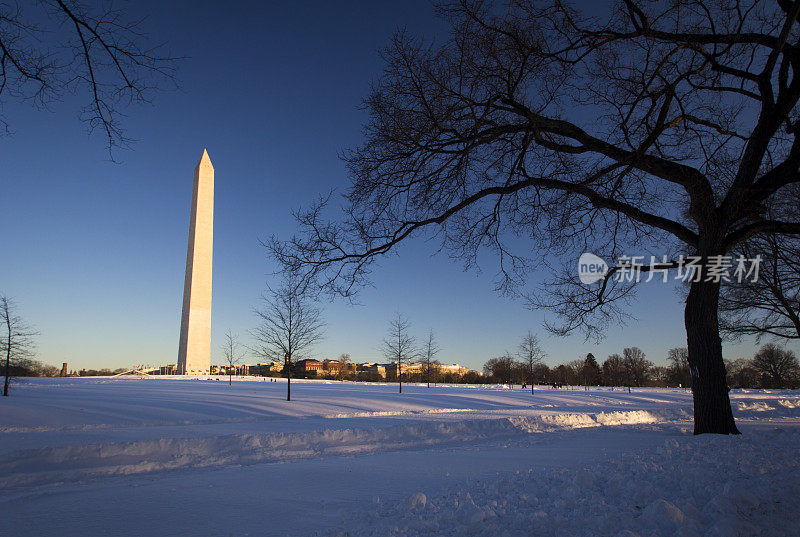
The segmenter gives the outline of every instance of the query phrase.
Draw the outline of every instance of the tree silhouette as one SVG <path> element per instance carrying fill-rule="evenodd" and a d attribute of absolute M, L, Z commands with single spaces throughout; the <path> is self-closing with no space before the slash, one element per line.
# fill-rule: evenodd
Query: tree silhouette
<path fill-rule="evenodd" d="M 128 146 L 131 140 L 125 136 L 121 126 L 122 110 L 129 105 L 149 102 L 153 92 L 175 83 L 174 76 L 178 59 L 163 51 L 163 46 L 153 43 L 143 28 L 143 21 L 131 18 L 108 2 L 92 3 L 75 0 L 43 0 L 39 2 L 4 4 L 0 13 L 0 102 L 12 99 L 45 109 L 66 94 L 83 96 L 84 104 L 79 116 L 91 132 L 99 129 L 105 137 L 110 156 L 115 148 Z M 8 128 L 8 124 L 0 118 L 0 126 Z"/>
<path fill-rule="evenodd" d="M 262 296 L 262 306 L 254 310 L 261 323 L 251 333 L 257 342 L 253 351 L 258 355 L 268 359 L 284 361 L 284 372 L 287 379 L 287 401 L 291 400 L 291 384 L 293 359 L 302 356 L 324 337 L 325 324 L 321 317 L 320 310 L 315 306 L 302 283 L 289 275 L 277 288 L 270 288 Z"/>
<path fill-rule="evenodd" d="M 585 284 L 576 279 L 574 264 L 578 254 L 589 249 L 605 259 L 617 260 L 623 254 L 649 254 L 662 261 L 653 266 L 664 270 L 681 266 L 679 254 L 696 255 L 702 267 L 710 266 L 754 235 L 800 234 L 798 214 L 774 220 L 764 211 L 769 202 L 800 181 L 800 145 L 797 103 L 800 96 L 800 49 L 796 3 L 724 0 L 668 2 L 615 1 L 606 19 L 586 14 L 560 1 L 501 4 L 463 0 L 438 7 L 451 26 L 450 37 L 432 44 L 399 31 L 385 51 L 386 68 L 364 103 L 369 116 L 363 144 L 344 156 L 352 178 L 343 218 L 332 223 L 323 218 L 326 198 L 299 214 L 300 233 L 285 243 L 274 238 L 269 248 L 287 270 L 295 270 L 332 292 L 349 297 L 367 282 L 375 260 L 408 239 L 431 235 L 470 267 L 486 247 L 499 256 L 498 289 L 513 293 L 535 266 L 562 264 L 540 290 L 529 297 L 531 305 L 551 308 L 562 320 L 547 326 L 562 336 L 578 330 L 593 338 L 628 315 L 626 300 L 632 299 L 637 281 L 617 277 L 615 267 L 599 283 Z M 718 320 L 720 281 L 691 273 L 684 315 L 693 385 L 695 433 L 738 433 L 728 397 Z M 530 237 L 535 255 L 514 249 L 520 236 Z"/>
<path fill-rule="evenodd" d="M 13 375 L 14 367 L 32 356 L 35 346 L 34 337 L 39 334 L 28 325 L 16 312 L 16 306 L 13 300 L 5 296 L 0 296 L 0 330 L 2 334 L 0 338 L 0 353 L 4 361 L 4 377 L 3 396 L 8 396 L 10 380 Z"/>
<path fill-rule="evenodd" d="M 419 356 L 416 346 L 416 340 L 410 333 L 410 323 L 402 314 L 398 313 L 390 321 L 387 336 L 383 339 L 382 350 L 384 356 L 389 360 L 397 363 L 397 377 L 399 384 L 399 393 L 402 393 L 402 363 L 409 362 Z"/>

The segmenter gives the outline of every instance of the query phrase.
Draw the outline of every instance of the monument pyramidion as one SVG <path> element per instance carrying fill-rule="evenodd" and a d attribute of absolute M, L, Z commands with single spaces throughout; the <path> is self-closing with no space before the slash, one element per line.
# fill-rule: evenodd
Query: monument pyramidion
<path fill-rule="evenodd" d="M 214 197 L 214 169 L 207 151 L 204 149 L 202 156 L 195 169 L 192 196 L 182 313 L 177 368 L 179 374 L 208 374 L 210 370 L 211 317 L 212 283 L 213 231 Z"/>

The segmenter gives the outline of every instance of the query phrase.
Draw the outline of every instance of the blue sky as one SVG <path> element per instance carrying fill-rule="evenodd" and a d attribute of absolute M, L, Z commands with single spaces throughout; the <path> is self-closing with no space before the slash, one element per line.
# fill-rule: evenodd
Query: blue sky
<path fill-rule="evenodd" d="M 287 238 L 295 228 L 289 212 L 329 189 L 345 189 L 348 180 L 339 153 L 359 143 L 364 115 L 357 107 L 382 68 L 378 52 L 399 26 L 430 37 L 445 29 L 425 0 L 387 3 L 234 3 L 196 2 L 132 3 L 124 5 L 134 16 L 150 15 L 145 27 L 177 55 L 184 55 L 178 75 L 180 90 L 158 94 L 151 105 L 127 109 L 126 134 L 137 140 L 130 151 L 118 152 L 116 163 L 109 162 L 102 137 L 86 135 L 85 126 L 77 121 L 78 103 L 69 98 L 45 111 L 8 101 L 2 111 L 14 134 L 0 139 L 3 251 L 0 257 L 0 292 L 16 298 L 22 315 L 39 330 L 39 359 L 55 365 L 67 360 L 72 368 L 122 367 L 137 364 L 164 364 L 176 361 L 193 167 L 206 147 L 215 167 L 215 236 L 212 362 L 220 362 L 222 336 L 228 328 L 246 338 L 255 321 L 252 311 L 274 268 L 258 240 L 274 233 Z M 670 285 L 644 285 L 632 312 L 640 320 L 612 329 L 600 346 L 584 342 L 581 335 L 565 339 L 548 336 L 541 326 L 545 315 L 497 295 L 491 288 L 495 268 L 490 258 L 482 273 L 465 272 L 444 256 L 431 257 L 431 246 L 422 242 L 404 245 L 397 255 L 384 260 L 374 275 L 374 286 L 361 293 L 359 307 L 339 302 L 323 303 L 329 334 L 316 353 L 321 358 L 349 352 L 356 361 L 376 360 L 388 320 L 398 310 L 408 317 L 420 338 L 433 327 L 443 349 L 439 359 L 479 368 L 486 359 L 514 349 L 527 329 L 539 333 L 552 365 L 592 352 L 601 359 L 625 346 L 640 346 L 655 363 L 664 363 L 667 348 L 685 345 L 681 301 Z M 752 356 L 754 344 L 725 345 L 727 357 Z"/>

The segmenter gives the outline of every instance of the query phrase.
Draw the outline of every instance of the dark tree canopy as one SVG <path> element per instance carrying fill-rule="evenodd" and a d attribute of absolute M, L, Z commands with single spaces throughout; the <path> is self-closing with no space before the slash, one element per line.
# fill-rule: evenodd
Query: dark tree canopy
<path fill-rule="evenodd" d="M 763 346 L 755 355 L 753 359 L 753 366 L 757 371 L 763 375 L 766 387 L 780 388 L 795 382 L 800 374 L 800 365 L 796 356 L 792 351 L 771 343 Z"/>
<path fill-rule="evenodd" d="M 618 354 L 611 354 L 604 362 L 602 366 L 602 375 L 607 385 L 616 386 L 620 386 L 626 383 L 627 377 L 626 369 L 622 357 Z"/>
<path fill-rule="evenodd" d="M 592 353 L 589 353 L 585 359 L 582 369 L 583 384 L 588 385 L 600 385 L 602 378 L 602 373 L 600 367 Z"/>
<path fill-rule="evenodd" d="M 623 349 L 623 355 L 622 359 L 624 368 L 626 373 L 626 382 L 628 386 L 646 386 L 653 363 L 646 359 L 645 353 L 637 347 L 633 347 Z"/>
<path fill-rule="evenodd" d="M 691 387 L 691 375 L 688 357 L 688 349 L 684 348 L 673 348 L 668 351 L 667 360 L 669 365 L 668 372 L 668 380 L 673 383 L 686 387 Z"/>
<path fill-rule="evenodd" d="M 800 212 L 774 219 L 764 208 L 800 181 L 797 101 L 800 95 L 799 3 L 743 0 L 617 1 L 608 12 L 591 15 L 560 1 L 493 3 L 465 0 L 440 5 L 440 12 L 452 24 L 449 38 L 431 43 L 399 31 L 384 53 L 385 70 L 364 103 L 368 115 L 363 144 L 345 155 L 353 183 L 345 198 L 345 218 L 330 223 L 324 219 L 326 199 L 299 214 L 300 233 L 287 242 L 272 240 L 271 251 L 288 270 L 299 271 L 334 293 L 349 296 L 367 281 L 375 259 L 410 237 L 436 236 L 444 249 L 470 267 L 485 248 L 498 253 L 498 288 L 519 293 L 532 268 L 553 266 L 552 279 L 531 297 L 531 305 L 552 309 L 560 320 L 549 327 L 560 335 L 581 331 L 589 337 L 600 337 L 607 326 L 621 322 L 636 283 L 608 277 L 599 284 L 583 284 L 576 279 L 575 259 L 586 250 L 612 261 L 623 255 L 659 256 L 664 268 L 675 267 L 677 254 L 697 255 L 704 265 L 755 235 L 800 234 Z M 737 433 L 728 398 L 718 321 L 719 281 L 700 279 L 689 284 L 685 315 L 695 408 L 695 432 Z M 516 248 L 526 238 L 532 247 Z"/>
<path fill-rule="evenodd" d="M 507 384 L 525 378 L 524 365 L 514 360 L 511 356 L 507 355 L 490 359 L 484 364 L 484 374 L 495 382 Z M 522 375 L 519 374 L 522 368 Z"/>

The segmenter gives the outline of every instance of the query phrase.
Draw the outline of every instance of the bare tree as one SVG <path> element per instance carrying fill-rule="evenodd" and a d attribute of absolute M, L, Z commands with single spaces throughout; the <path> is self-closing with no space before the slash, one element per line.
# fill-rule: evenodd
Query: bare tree
<path fill-rule="evenodd" d="M 503 384 L 509 384 L 516 380 L 517 374 L 520 368 L 524 368 L 524 364 L 521 364 L 513 359 L 507 352 L 505 355 L 490 359 L 486 362 L 483 369 L 486 376 L 493 378 L 495 382 Z"/>
<path fill-rule="evenodd" d="M 566 366 L 568 368 L 573 372 L 574 376 L 574 384 L 583 385 L 585 376 L 584 373 L 585 360 L 578 358 L 567 363 Z"/>
<path fill-rule="evenodd" d="M 29 359 L 33 354 L 35 347 L 34 337 L 39 333 L 29 327 L 25 321 L 15 313 L 16 306 L 13 300 L 5 296 L 0 296 L 0 326 L 3 332 L 0 342 L 0 352 L 4 358 L 4 379 L 3 396 L 8 396 L 10 379 L 13 375 L 14 367 Z"/>
<path fill-rule="evenodd" d="M 618 354 L 611 354 L 604 362 L 602 366 L 602 373 L 604 383 L 609 386 L 620 386 L 626 383 L 627 374 L 623 358 Z"/>
<path fill-rule="evenodd" d="M 622 361 L 625 368 L 627 379 L 627 385 L 639 387 L 645 386 L 650 377 L 650 371 L 653 365 L 646 357 L 645 353 L 638 347 L 624 348 Z"/>
<path fill-rule="evenodd" d="M 777 345 L 771 343 L 763 346 L 759 350 L 755 355 L 752 363 L 754 368 L 766 378 L 768 387 L 779 388 L 785 388 L 796 382 L 800 368 L 796 355 L 790 350 L 782 348 Z"/>
<path fill-rule="evenodd" d="M 448 382 L 447 374 L 443 372 L 442 363 L 438 360 L 432 360 L 430 363 L 426 364 L 424 368 L 425 378 L 428 383 L 435 386 L 437 382 Z"/>
<path fill-rule="evenodd" d="M 229 380 L 229 385 L 232 385 L 232 378 L 233 372 L 237 364 L 241 363 L 243 358 L 243 354 L 238 335 L 232 334 L 230 330 L 228 330 L 225 335 L 225 339 L 223 346 L 224 360 L 227 365 Z"/>
<path fill-rule="evenodd" d="M 669 364 L 669 369 L 668 374 L 670 382 L 680 385 L 685 388 L 691 386 L 691 375 L 687 348 L 674 348 L 669 349 L 667 359 Z"/>
<path fill-rule="evenodd" d="M 399 384 L 399 393 L 402 393 L 402 363 L 411 361 L 419 356 L 416 346 L 416 339 L 409 333 L 410 329 L 410 323 L 402 314 L 398 313 L 390 321 L 387 335 L 382 344 L 382 351 L 387 360 L 397 363 L 397 377 Z"/>
<path fill-rule="evenodd" d="M 726 360 L 726 369 L 730 386 L 735 387 L 752 388 L 756 388 L 760 386 L 760 372 L 754 366 L 752 360 L 741 358 L 730 361 Z"/>
<path fill-rule="evenodd" d="M 324 337 L 325 324 L 321 317 L 321 312 L 312 301 L 312 297 L 307 294 L 307 289 L 295 278 L 288 276 L 277 289 L 270 288 L 262 296 L 262 306 L 254 310 L 261 323 L 251 332 L 256 341 L 256 345 L 253 351 L 258 355 L 267 359 L 284 361 L 284 371 L 287 378 L 287 401 L 291 401 L 291 384 L 293 359 L 301 357 L 306 353 Z"/>
<path fill-rule="evenodd" d="M 748 280 L 740 284 L 735 282 L 725 285 L 720 301 L 721 318 L 720 325 L 723 333 L 735 339 L 743 335 L 755 335 L 758 341 L 764 336 L 771 336 L 781 339 L 800 339 L 800 242 L 797 238 L 772 235 L 753 237 L 737 249 L 740 255 L 750 258 L 758 255 L 762 257 L 758 280 Z M 798 210 L 800 202 L 793 209 Z"/>
<path fill-rule="evenodd" d="M 126 147 L 131 141 L 124 136 L 121 126 L 122 109 L 131 104 L 150 102 L 151 94 L 167 83 L 173 85 L 177 59 L 162 50 L 163 46 L 151 43 L 142 27 L 144 21 L 131 18 L 108 2 L 85 2 L 77 0 L 43 0 L 39 2 L 7 3 L 0 6 L 0 100 L 11 98 L 31 103 L 38 108 L 46 108 L 66 94 L 85 95 L 80 117 L 91 132 L 98 128 L 105 137 L 110 154 L 115 147 Z M 0 117 L 0 125 L 8 130 L 8 125 Z"/>
<path fill-rule="evenodd" d="M 463 0 L 439 6 L 452 28 L 450 37 L 431 44 L 399 31 L 385 51 L 386 67 L 364 104 L 369 114 L 363 145 L 345 155 L 352 179 L 344 215 L 339 223 L 324 220 L 325 198 L 298 215 L 302 231 L 286 243 L 274 239 L 269 247 L 288 270 L 299 270 L 331 292 L 350 297 L 367 280 L 374 261 L 404 240 L 429 234 L 471 267 L 484 247 L 493 249 L 499 257 L 498 289 L 513 292 L 536 264 L 560 258 L 563 266 L 530 302 L 554 310 L 564 322 L 548 326 L 561 335 L 581 330 L 589 337 L 600 337 L 608 325 L 628 315 L 626 301 L 633 297 L 636 280 L 615 277 L 621 271 L 614 266 L 598 284 L 580 283 L 573 267 L 577 254 L 588 250 L 613 261 L 625 253 L 658 256 L 657 268 L 681 267 L 678 254 L 692 254 L 706 268 L 753 235 L 800 234 L 798 215 L 775 221 L 763 211 L 766 203 L 800 180 L 797 102 L 800 97 L 800 50 L 794 1 L 702 0 L 671 2 L 616 1 L 605 19 L 580 11 L 560 1 L 501 4 Z M 738 433 L 728 397 L 718 322 L 719 280 L 694 271 L 688 285 L 684 319 L 693 378 L 695 433 Z M 535 246 L 534 255 L 514 249 L 519 236 L 528 236 Z"/>
<path fill-rule="evenodd" d="M 541 363 L 547 354 L 542 350 L 537 336 L 530 331 L 524 337 L 518 349 L 518 355 L 520 359 L 527 367 L 527 379 L 531 387 L 531 393 L 534 394 L 534 369 L 536 365 Z"/>
<path fill-rule="evenodd" d="M 340 380 L 344 379 L 345 377 L 349 375 L 349 370 L 350 366 L 351 358 L 350 354 L 344 353 L 340 355 L 338 360 L 339 364 L 339 368 L 338 375 Z"/>
<path fill-rule="evenodd" d="M 435 338 L 434 332 L 431 328 L 425 343 L 423 352 L 426 360 L 425 371 L 427 386 L 430 387 L 431 383 L 431 378 L 432 368 L 436 366 L 434 356 L 440 352 L 440 348 Z"/>
<path fill-rule="evenodd" d="M 582 362 L 578 361 L 574 361 L 569 364 L 560 364 L 552 370 L 553 379 L 555 383 L 560 385 L 559 387 L 566 385 L 574 385 L 577 379 L 577 372 L 573 364 L 581 368 Z"/>

